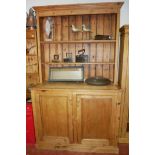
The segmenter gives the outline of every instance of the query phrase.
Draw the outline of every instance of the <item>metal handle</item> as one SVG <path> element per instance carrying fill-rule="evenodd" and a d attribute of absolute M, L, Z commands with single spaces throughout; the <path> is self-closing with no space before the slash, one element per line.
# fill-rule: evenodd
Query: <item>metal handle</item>
<path fill-rule="evenodd" d="M 85 49 L 80 49 L 82 50 L 78 50 L 78 54 L 83 55 L 84 55 L 85 51 Z M 79 53 L 82 52 L 81 54 Z"/>

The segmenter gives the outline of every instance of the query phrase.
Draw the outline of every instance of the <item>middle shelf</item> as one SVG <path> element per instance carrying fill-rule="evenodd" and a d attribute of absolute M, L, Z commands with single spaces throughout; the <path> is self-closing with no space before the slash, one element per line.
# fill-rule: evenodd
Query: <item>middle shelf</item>
<path fill-rule="evenodd" d="M 56 44 L 59 43 L 57 44 L 66 43 L 114 43 L 117 41 L 115 40 L 73 40 L 71 41 L 42 41 L 39 43 L 44 44 Z"/>
<path fill-rule="evenodd" d="M 87 64 L 95 64 L 93 65 L 98 64 L 103 65 L 101 64 L 105 65 L 103 64 L 107 65 L 105 64 L 109 65 L 113 65 L 116 63 L 112 62 L 58 62 L 60 63 L 52 62 L 44 62 L 46 63 L 42 63 L 42 65 L 50 65 L 54 64 L 61 65 L 76 65 L 80 64 L 78 65 Z"/>

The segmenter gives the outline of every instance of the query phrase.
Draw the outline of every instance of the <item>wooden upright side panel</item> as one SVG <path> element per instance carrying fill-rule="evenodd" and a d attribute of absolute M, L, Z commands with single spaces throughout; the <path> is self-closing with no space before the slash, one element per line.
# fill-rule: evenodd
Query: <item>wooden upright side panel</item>
<path fill-rule="evenodd" d="M 42 47 L 40 43 L 41 40 L 43 40 L 43 35 L 41 35 L 43 32 L 43 27 L 42 29 L 43 25 L 43 21 L 41 17 L 40 19 L 37 15 L 37 39 L 38 51 L 38 55 L 39 69 L 39 80 L 41 84 L 43 81 L 43 75 L 42 68 L 43 70 L 42 60 L 41 62 L 42 57 L 41 53 L 42 51 Z"/>
<path fill-rule="evenodd" d="M 129 27 L 127 24 L 120 29 L 121 34 L 120 41 L 120 62 L 119 79 L 119 83 L 121 87 L 124 91 L 122 97 L 121 111 L 120 126 L 120 138 L 124 138 L 128 137 L 127 125 L 129 120 L 128 121 L 129 109 Z"/>
<path fill-rule="evenodd" d="M 117 18 L 116 22 L 117 20 L 116 25 L 117 25 L 116 28 L 116 39 L 115 54 L 115 70 L 114 74 L 115 72 L 114 77 L 114 84 L 117 85 L 118 85 L 118 77 L 119 67 L 118 69 L 119 65 L 118 67 L 119 61 L 119 34 L 120 20 L 120 12 L 118 12 L 117 14 Z"/>

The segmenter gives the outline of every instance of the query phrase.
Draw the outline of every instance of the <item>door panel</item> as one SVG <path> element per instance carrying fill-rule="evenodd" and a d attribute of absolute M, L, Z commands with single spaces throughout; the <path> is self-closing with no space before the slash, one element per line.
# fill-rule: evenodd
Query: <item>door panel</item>
<path fill-rule="evenodd" d="M 83 98 L 81 101 L 81 115 L 82 137 L 85 138 L 109 138 L 109 129 L 111 121 L 112 99 L 108 98 L 109 99 L 100 99 L 102 98 L 96 99 L 87 99 Z M 104 123 L 101 123 L 102 122 Z"/>
<path fill-rule="evenodd" d="M 80 143 L 86 139 L 95 140 L 96 142 L 97 138 L 99 141 L 103 139 L 108 139 L 112 144 L 114 140 L 115 142 L 116 137 L 115 128 L 117 119 L 115 115 L 116 115 L 116 106 L 115 97 L 111 96 L 95 95 L 77 95 L 77 127 L 78 143 Z"/>
<path fill-rule="evenodd" d="M 65 136 L 69 134 L 68 131 L 68 108 L 67 97 L 45 96 L 40 96 L 40 104 L 41 114 L 42 120 L 43 132 L 45 136 Z"/>
<path fill-rule="evenodd" d="M 60 94 L 62 93 L 57 94 L 51 93 L 52 94 L 41 93 L 37 95 L 36 96 L 36 100 L 35 105 L 37 110 L 35 111 L 37 120 L 35 123 L 35 127 L 37 127 L 38 134 L 37 139 L 40 142 L 49 142 L 53 144 L 54 146 L 54 143 L 58 143 L 56 145 L 62 144 L 62 142 L 64 146 L 65 141 L 67 144 L 71 142 L 73 142 L 73 138 L 72 119 L 72 110 L 71 95 L 65 94 Z"/>

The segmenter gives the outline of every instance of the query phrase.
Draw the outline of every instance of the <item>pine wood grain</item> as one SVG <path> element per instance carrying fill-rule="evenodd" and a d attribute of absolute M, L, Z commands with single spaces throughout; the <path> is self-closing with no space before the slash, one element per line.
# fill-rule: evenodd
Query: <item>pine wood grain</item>
<path fill-rule="evenodd" d="M 120 135 L 119 135 L 121 139 L 123 138 L 127 139 L 126 141 L 128 141 L 128 138 L 127 124 L 129 123 L 129 27 L 128 25 L 124 25 L 120 30 L 121 34 L 120 41 L 120 65 L 119 84 L 124 91 L 122 95 L 121 115 L 120 120 Z"/>
<path fill-rule="evenodd" d="M 37 6 L 33 7 L 36 11 L 39 17 L 40 16 L 54 16 L 69 15 L 73 15 L 90 14 L 94 14 L 111 13 L 117 13 L 120 9 L 123 4 L 123 2 L 115 2 L 117 3 L 111 2 L 113 3 L 93 3 L 79 4 L 61 5 L 41 6 Z"/>
<path fill-rule="evenodd" d="M 40 80 L 42 84 L 32 88 L 33 107 L 34 111 L 37 146 L 40 148 L 45 148 L 63 150 L 75 151 L 94 152 L 98 153 L 109 152 L 113 152 L 118 153 L 118 148 L 117 148 L 119 124 L 120 107 L 122 91 L 118 85 L 118 64 L 117 60 L 118 56 L 118 37 L 120 8 L 123 3 L 95 3 L 93 4 L 66 5 L 39 7 L 33 7 L 36 9 L 38 26 L 37 30 L 39 49 Z M 83 65 L 85 70 L 84 73 L 85 79 L 94 76 L 103 76 L 111 79 L 115 83 L 108 86 L 91 86 L 84 83 L 66 83 L 62 82 L 58 83 L 45 83 L 48 79 L 48 70 L 49 66 L 59 67 L 62 66 L 78 66 Z M 54 20 L 54 40 L 48 41 L 44 38 L 45 33 L 45 21 L 48 16 L 52 17 Z M 89 58 L 88 63 L 79 63 L 75 62 L 75 58 L 79 50 L 83 49 L 84 48 Z M 90 27 L 92 32 L 73 32 L 71 29 L 71 25 L 75 25 L 75 27 L 82 29 L 82 24 Z M 112 40 L 94 40 L 96 34 L 101 34 L 112 35 Z M 71 52 L 73 57 L 73 63 L 67 63 L 63 62 L 67 52 Z M 55 54 L 59 55 L 60 63 L 53 63 L 52 61 Z"/>

